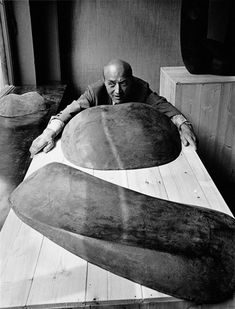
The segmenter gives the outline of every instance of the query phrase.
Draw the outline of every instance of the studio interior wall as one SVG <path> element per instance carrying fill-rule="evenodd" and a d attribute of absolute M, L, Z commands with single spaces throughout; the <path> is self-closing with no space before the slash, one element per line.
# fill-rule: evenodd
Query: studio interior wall
<path fill-rule="evenodd" d="M 59 1 L 58 6 L 62 79 L 71 81 L 78 93 L 84 91 L 87 85 L 95 81 L 101 77 L 102 68 L 110 59 L 117 58 L 125 60 L 131 64 L 135 75 L 148 81 L 152 89 L 159 91 L 160 66 L 174 66 L 183 65 L 180 50 L 180 18 L 181 0 L 134 0 L 118 0 L 114 1 L 106 0 L 81 0 L 77 1 Z"/>

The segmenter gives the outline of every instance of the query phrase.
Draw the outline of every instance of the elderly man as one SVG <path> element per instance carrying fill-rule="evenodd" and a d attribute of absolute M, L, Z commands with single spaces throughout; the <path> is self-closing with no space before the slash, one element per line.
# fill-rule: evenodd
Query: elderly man
<path fill-rule="evenodd" d="M 111 61 L 104 67 L 103 74 L 103 80 L 97 82 L 89 86 L 85 93 L 80 96 L 79 99 L 74 101 L 58 114 L 52 118 L 46 129 L 45 129 L 41 135 L 34 140 L 30 148 L 31 156 L 33 156 L 42 149 L 46 152 L 53 148 L 55 137 L 60 133 L 67 122 L 78 113 L 87 108 L 99 105 L 111 105 L 120 104 L 128 102 L 137 102 L 151 105 L 171 119 L 171 120 L 178 128 L 182 142 L 186 146 L 190 144 L 196 149 L 196 138 L 193 131 L 192 126 L 182 114 L 164 98 L 151 90 L 148 83 L 132 75 L 132 69 L 129 63 L 116 59 Z"/>

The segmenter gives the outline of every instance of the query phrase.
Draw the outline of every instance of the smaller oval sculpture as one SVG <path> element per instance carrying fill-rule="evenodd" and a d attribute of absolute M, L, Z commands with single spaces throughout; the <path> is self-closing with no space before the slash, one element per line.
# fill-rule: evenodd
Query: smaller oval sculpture
<path fill-rule="evenodd" d="M 23 116 L 46 110 L 47 108 L 44 98 L 38 93 L 36 92 L 26 92 L 28 93 L 20 94 L 22 95 L 12 93 L 7 95 L 0 99 L 0 116 L 5 117 L 10 117 L 8 118 Z"/>
<path fill-rule="evenodd" d="M 103 105 L 87 109 L 83 111 L 73 118 L 65 127 L 62 137 L 62 150 L 65 156 L 71 163 L 82 167 L 106 170 L 115 169 L 130 169 L 157 166 L 167 163 L 177 158 L 181 150 L 181 143 L 178 131 L 174 124 L 164 115 L 160 113 L 153 107 L 149 105 L 141 103 L 127 103 L 118 105 Z"/>
<path fill-rule="evenodd" d="M 0 98 L 0 176 L 0 197 L 1 203 L 0 230 L 10 209 L 9 205 L 8 198 L 9 193 L 22 181 L 31 161 L 30 157 L 29 148 L 32 142 L 42 131 L 48 122 L 52 112 L 52 103 L 35 91 L 31 91 L 23 94 L 16 94 L 12 93 Z M 23 92 L 24 87 L 19 89 Z"/>

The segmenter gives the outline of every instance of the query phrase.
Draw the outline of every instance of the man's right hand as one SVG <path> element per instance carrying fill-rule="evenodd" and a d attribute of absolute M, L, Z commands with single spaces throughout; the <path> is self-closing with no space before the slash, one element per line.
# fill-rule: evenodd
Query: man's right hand
<path fill-rule="evenodd" d="M 43 149 L 44 152 L 48 152 L 49 151 L 54 147 L 55 143 L 54 138 L 55 140 L 56 134 L 57 133 L 53 130 L 48 128 L 46 128 L 41 135 L 36 138 L 33 142 L 29 150 L 31 154 L 31 158 L 41 150 Z"/>

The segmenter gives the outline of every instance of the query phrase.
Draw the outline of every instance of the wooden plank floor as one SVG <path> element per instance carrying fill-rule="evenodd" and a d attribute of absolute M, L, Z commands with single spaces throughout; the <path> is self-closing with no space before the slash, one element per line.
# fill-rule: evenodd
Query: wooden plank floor
<path fill-rule="evenodd" d="M 235 299 L 222 304 L 208 306 L 196 306 L 185 301 L 179 300 L 135 283 L 91 264 L 65 250 L 23 223 L 16 216 L 12 210 L 4 225 L 0 234 L 0 308 L 53 308 L 73 308 L 87 306 L 111 306 L 124 308 L 168 308 L 227 309 L 235 308 Z M 84 171 L 108 181 L 152 196 L 219 210 L 228 214 L 232 215 L 223 199 L 197 155 L 191 148 L 187 146 L 176 160 L 168 164 L 157 167 L 136 170 L 106 171 L 99 171 L 80 168 Z M 50 162 L 59 162 L 73 166 L 64 157 L 58 140 L 56 148 L 47 154 L 41 153 L 35 156 L 27 173 L 26 177 L 39 168 Z"/>

